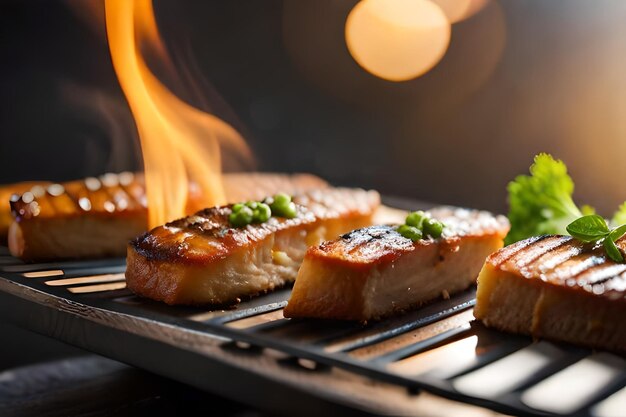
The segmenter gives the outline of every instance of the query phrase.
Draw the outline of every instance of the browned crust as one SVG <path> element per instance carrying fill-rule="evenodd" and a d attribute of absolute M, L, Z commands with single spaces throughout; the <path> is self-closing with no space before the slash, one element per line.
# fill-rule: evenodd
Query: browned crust
<path fill-rule="evenodd" d="M 308 250 L 289 302 L 284 311 L 285 318 L 316 318 L 358 321 L 377 320 L 413 309 L 430 302 L 438 297 L 431 293 L 412 304 L 395 305 L 392 297 L 387 309 L 374 313 L 365 308 L 367 301 L 365 297 L 373 296 L 374 293 L 364 291 L 372 278 L 380 275 L 382 271 L 402 282 L 404 274 L 413 270 L 413 255 L 418 256 L 424 266 L 428 266 L 428 272 L 441 271 L 449 257 L 460 252 L 462 257 L 473 251 L 469 247 L 481 248 L 483 254 L 473 262 L 473 266 L 466 265 L 467 280 L 454 284 L 455 288 L 441 287 L 436 293 L 461 291 L 471 285 L 485 256 L 502 247 L 504 237 L 508 231 L 508 224 L 504 219 L 495 217 L 485 212 L 442 208 L 432 211 L 446 220 L 449 226 L 444 237 L 437 239 L 426 239 L 415 242 L 400 235 L 394 226 L 373 226 L 353 231 Z M 474 225 L 465 224 L 469 219 L 478 217 L 482 219 Z M 460 223 L 456 217 L 465 220 Z"/>
<path fill-rule="evenodd" d="M 498 251 L 488 258 L 479 277 L 476 307 L 473 314 L 486 325 L 506 332 L 527 334 L 537 338 L 567 342 L 591 348 L 605 349 L 624 354 L 626 350 L 626 321 L 620 319 L 626 315 L 626 264 L 615 263 L 607 257 L 602 247 L 594 244 L 584 244 L 568 236 L 540 236 L 522 241 Z M 617 242 L 622 251 L 626 248 L 626 238 Z"/>
<path fill-rule="evenodd" d="M 351 218 L 357 218 L 363 216 L 370 217 L 380 203 L 379 193 L 357 189 L 330 188 L 322 191 L 315 190 L 295 196 L 293 200 L 307 206 L 297 204 L 297 216 L 292 219 L 277 217 L 271 217 L 269 221 L 261 224 L 252 224 L 242 228 L 233 228 L 227 219 L 232 212 L 232 205 L 211 208 L 200 211 L 192 215 L 158 227 L 132 241 L 131 246 L 146 259 L 160 260 L 177 263 L 208 264 L 224 258 L 238 249 L 257 244 L 276 232 L 287 229 L 300 228 L 311 231 L 320 221 L 324 221 L 330 226 L 335 219 L 343 223 Z"/>
<path fill-rule="evenodd" d="M 579 292 L 589 293 L 596 297 L 606 298 L 610 300 L 626 303 L 626 263 L 615 263 L 608 257 L 600 244 L 586 244 L 576 240 L 569 236 L 561 236 L 547 235 L 528 239 L 509 246 L 491 255 L 486 261 L 494 270 L 513 274 L 521 278 L 537 282 L 541 285 L 565 289 L 574 293 Z M 617 245 L 623 253 L 626 252 L 626 236 L 617 241 Z"/>
<path fill-rule="evenodd" d="M 439 259 L 444 260 L 447 253 L 453 252 L 458 247 L 457 243 L 460 238 L 468 239 L 485 237 L 489 238 L 494 237 L 503 239 L 509 229 L 508 222 L 505 218 L 485 212 L 447 207 L 441 207 L 432 211 L 434 217 L 442 221 L 446 224 L 444 236 L 439 239 L 425 238 L 415 242 L 400 235 L 394 226 L 385 225 L 373 226 L 352 231 L 341 236 L 335 240 L 325 242 L 308 250 L 306 257 L 337 266 L 344 265 L 350 268 L 363 268 L 368 269 L 383 264 L 392 262 L 404 255 L 426 246 L 437 245 L 439 249 Z M 463 218 L 463 223 L 458 219 Z"/>
<path fill-rule="evenodd" d="M 235 251 L 245 247 L 250 247 L 259 243 L 274 233 L 289 228 L 299 228 L 315 223 L 317 219 L 306 207 L 297 206 L 297 216 L 292 219 L 273 217 L 267 222 L 260 224 L 252 224 L 242 228 L 235 228 L 231 226 L 228 219 L 232 211 L 232 205 L 206 209 L 198 212 L 191 216 L 158 227 L 132 240 L 129 245 L 145 259 L 173 263 L 196 264 L 200 265 L 211 263 L 224 258 Z"/>
<path fill-rule="evenodd" d="M 234 302 L 239 298 L 273 290 L 279 283 L 271 282 L 268 287 L 253 292 L 239 293 L 233 297 L 207 298 L 202 294 L 191 294 L 190 288 L 199 284 L 198 280 L 210 287 L 216 287 L 223 283 L 213 282 L 216 278 L 223 269 L 223 262 L 230 262 L 233 257 L 252 250 L 283 232 L 290 233 L 300 229 L 303 234 L 302 239 L 319 238 L 316 234 L 321 229 L 325 235 L 342 232 L 371 223 L 371 218 L 380 201 L 377 192 L 353 189 L 328 189 L 322 192 L 316 190 L 296 196 L 294 200 L 308 205 L 297 205 L 297 217 L 290 219 L 272 217 L 267 223 L 249 225 L 244 228 L 232 228 L 228 221 L 232 206 L 217 207 L 203 210 L 193 215 L 154 229 L 128 244 L 126 279 L 128 288 L 139 295 L 170 304 L 221 304 Z"/>
<path fill-rule="evenodd" d="M 7 186 L 0 190 L 0 199 L 5 192 L 6 200 L 10 199 L 11 213 L 16 220 L 21 221 L 32 219 L 70 217 L 86 215 L 115 216 L 134 215 L 147 212 L 147 205 L 144 175 L 126 172 L 119 174 L 106 174 L 102 176 L 55 184 L 47 183 L 24 183 Z M 327 188 L 328 184 L 318 177 L 308 174 L 233 173 L 224 175 L 223 181 L 228 202 L 232 203 L 252 199 L 260 199 L 280 191 L 293 194 L 307 190 Z M 192 183 L 187 210 L 189 214 L 198 210 L 198 203 L 202 201 L 200 193 Z"/>
<path fill-rule="evenodd" d="M 536 339 L 543 339 L 560 342 L 565 342 L 589 348 L 607 350 L 626 355 L 626 321 L 620 319 L 626 315 L 626 303 L 616 300 L 610 301 L 603 297 L 579 290 L 574 287 L 558 286 L 535 279 L 526 279 L 517 274 L 502 271 L 487 263 L 479 278 L 477 302 L 474 312 L 475 317 L 488 326 L 505 332 L 529 335 Z M 484 287 L 486 274 L 490 272 L 498 275 L 489 282 L 489 292 Z"/>
<path fill-rule="evenodd" d="M 100 177 L 55 184 L 44 182 L 33 182 L 16 184 L 0 188 L 0 199 L 5 199 L 7 205 L 0 209 L 0 241 L 6 241 L 10 224 L 15 220 L 20 225 L 12 228 L 18 232 L 11 239 L 11 250 L 14 255 L 29 261 L 110 256 L 124 256 L 128 239 L 145 231 L 147 227 L 147 212 L 144 179 L 142 174 L 122 173 L 118 174 L 106 174 Z M 232 202 L 250 199 L 259 199 L 280 191 L 291 193 L 328 187 L 326 182 L 315 176 L 308 174 L 232 173 L 223 176 L 227 199 Z M 76 237 L 71 233 L 94 234 L 99 224 L 109 224 L 116 236 L 107 235 L 94 236 L 85 248 L 85 238 L 80 246 L 73 248 L 67 245 L 67 252 L 48 245 L 67 236 L 70 240 Z M 201 199 L 196 189 L 191 186 L 188 210 L 196 208 Z M 105 237 L 114 239 L 119 244 L 115 251 L 98 241 Z M 60 228 L 62 223 L 66 229 Z"/>

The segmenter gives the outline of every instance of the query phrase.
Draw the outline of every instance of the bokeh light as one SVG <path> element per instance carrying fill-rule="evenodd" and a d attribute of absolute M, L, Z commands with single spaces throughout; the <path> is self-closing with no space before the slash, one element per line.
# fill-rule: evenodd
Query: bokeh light
<path fill-rule="evenodd" d="M 403 81 L 415 78 L 425 73 L 432 68 L 442 59 L 449 45 L 451 33 L 451 24 L 441 8 L 429 0 L 363 0 L 354 7 L 347 18 L 345 32 L 348 49 L 357 63 L 369 72 L 381 78 L 393 81 Z"/>
<path fill-rule="evenodd" d="M 451 23 L 456 23 L 466 19 L 472 16 L 482 9 L 486 5 L 488 0 L 430 0 L 441 8 L 448 19 Z"/>

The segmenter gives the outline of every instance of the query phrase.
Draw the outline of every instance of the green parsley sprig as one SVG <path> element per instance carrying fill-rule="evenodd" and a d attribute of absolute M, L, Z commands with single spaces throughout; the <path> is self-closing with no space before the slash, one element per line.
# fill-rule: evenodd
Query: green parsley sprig
<path fill-rule="evenodd" d="M 566 165 L 560 160 L 554 159 L 550 154 L 542 153 L 536 156 L 530 168 L 530 176 L 521 175 L 508 184 L 509 206 L 508 218 L 511 224 L 511 228 L 505 240 L 507 245 L 529 237 L 546 234 L 570 234 L 575 238 L 584 242 L 602 242 L 609 257 L 617 262 L 624 262 L 624 257 L 614 242 L 626 233 L 626 202 L 622 204 L 611 220 L 612 230 L 602 217 L 595 214 L 595 208 L 585 205 L 578 207 L 573 200 L 574 182 L 568 174 Z"/>
<path fill-rule="evenodd" d="M 583 242 L 589 243 L 594 242 L 602 242 L 608 257 L 616 262 L 624 262 L 624 258 L 620 250 L 615 243 L 618 239 L 626 233 L 626 224 L 610 229 L 605 219 L 598 215 L 594 214 L 578 218 L 567 226 L 567 232 L 573 237 Z"/>

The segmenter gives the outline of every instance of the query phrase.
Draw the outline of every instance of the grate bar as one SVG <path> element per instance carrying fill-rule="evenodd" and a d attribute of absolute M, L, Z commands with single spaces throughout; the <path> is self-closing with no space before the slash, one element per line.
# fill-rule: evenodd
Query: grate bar
<path fill-rule="evenodd" d="M 468 309 L 473 308 L 475 301 L 469 300 L 453 307 L 399 326 L 364 337 L 358 340 L 335 344 L 326 348 L 327 352 L 348 352 L 378 343 L 379 343 L 410 331 L 433 323 Z M 326 339 L 319 342 L 320 345 L 327 344 L 334 339 Z"/>
<path fill-rule="evenodd" d="M 284 319 L 280 313 L 289 295 L 288 289 L 243 302 L 232 310 L 213 310 L 173 307 L 136 297 L 119 297 L 117 290 L 125 289 L 123 260 L 81 261 L 26 265 L 0 266 L 0 270 L 11 269 L 2 278 L 71 303 L 85 311 L 95 308 L 117 315 L 115 320 L 144 319 L 141 324 L 160 323 L 191 333 L 203 332 L 231 343 L 223 345 L 225 349 L 232 344 L 252 347 L 246 355 L 271 355 L 267 352 L 276 352 L 306 364 L 312 374 L 328 371 L 329 367 L 341 369 L 376 380 L 412 389 L 425 389 L 442 396 L 475 404 L 511 414 L 530 416 L 563 415 L 574 412 L 577 417 L 590 414 L 605 417 L 625 396 L 626 366 L 623 360 L 607 354 L 597 354 L 587 357 L 589 351 L 556 347 L 544 342 L 532 345 L 530 338 L 502 334 L 469 322 L 474 301 L 474 290 L 455 296 L 450 300 L 439 301 L 404 316 L 366 325 L 325 321 Z M 484 377 L 500 365 L 500 374 L 520 368 L 524 371 L 505 382 L 498 382 L 498 392 L 471 392 L 466 386 L 489 383 L 493 386 L 499 377 Z M 579 397 L 578 403 L 556 409 L 545 405 L 557 397 Z M 448 369 L 440 370 L 438 366 L 447 362 L 445 356 L 456 349 L 465 349 L 461 358 Z M 512 360 L 519 351 L 534 352 L 538 355 L 526 360 Z M 584 376 L 585 371 L 594 373 L 595 389 L 590 389 Z M 193 350 L 182 337 L 174 342 L 181 351 Z M 437 361 L 436 366 L 424 367 L 417 362 L 430 357 Z M 444 326 L 438 325 L 456 315 L 464 318 Z M 374 353 L 359 358 L 355 351 L 363 348 Z M 585 388 L 572 384 L 573 380 L 582 381 Z M 564 374 L 566 383 L 554 383 L 555 378 L 563 379 Z M 401 336 L 401 344 L 388 340 Z M 419 337 L 412 339 L 415 330 L 421 330 Z M 432 324 L 435 331 L 421 331 Z M 501 367 L 508 359 L 510 367 Z M 484 376 L 476 383 L 476 374 Z M 570 390 L 563 395 L 563 386 Z M 44 280 L 32 278 L 53 278 Z"/>

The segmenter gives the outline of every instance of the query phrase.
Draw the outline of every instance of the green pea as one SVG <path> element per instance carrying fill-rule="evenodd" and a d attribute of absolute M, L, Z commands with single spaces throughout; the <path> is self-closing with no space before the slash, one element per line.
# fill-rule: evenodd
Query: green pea
<path fill-rule="evenodd" d="M 428 218 L 423 223 L 423 229 L 424 233 L 434 238 L 438 238 L 442 235 L 444 224 L 434 219 Z"/>
<path fill-rule="evenodd" d="M 253 210 L 257 209 L 259 203 L 255 201 L 249 201 L 245 203 L 246 206 Z"/>
<path fill-rule="evenodd" d="M 423 237 L 421 230 L 413 226 L 411 226 L 404 224 L 406 225 L 400 225 L 397 229 L 398 233 L 399 233 L 404 237 L 412 240 L 413 241 L 417 241 L 421 239 Z"/>
<path fill-rule="evenodd" d="M 256 223 L 262 223 L 268 221 L 272 214 L 271 208 L 266 204 L 264 203 L 259 203 L 256 210 L 254 211 L 253 216 L 253 221 Z"/>
<path fill-rule="evenodd" d="M 273 215 L 280 217 L 288 218 L 290 219 L 296 217 L 297 211 L 295 203 L 290 202 L 283 206 L 276 206 L 274 205 L 270 206 Z"/>
<path fill-rule="evenodd" d="M 279 193 L 274 196 L 272 204 L 278 206 L 287 206 L 291 201 L 291 197 L 288 195 L 284 193 Z"/>
<path fill-rule="evenodd" d="M 244 206 L 244 204 L 240 203 L 236 203 L 238 204 L 234 204 L 232 208 L 232 212 L 237 212 L 241 210 Z"/>
<path fill-rule="evenodd" d="M 405 221 L 406 225 L 412 226 L 418 228 L 418 229 L 422 229 L 422 227 L 424 220 L 428 218 L 426 214 L 422 210 L 418 211 L 412 212 L 408 214 Z"/>
<path fill-rule="evenodd" d="M 253 216 L 253 211 L 248 207 L 243 206 L 240 210 L 236 212 L 232 212 L 229 216 L 229 221 L 233 227 L 244 227 L 252 222 Z"/>

